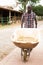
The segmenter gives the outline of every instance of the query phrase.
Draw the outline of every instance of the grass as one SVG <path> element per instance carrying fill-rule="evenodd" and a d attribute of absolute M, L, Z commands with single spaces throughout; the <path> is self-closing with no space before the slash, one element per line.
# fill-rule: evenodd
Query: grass
<path fill-rule="evenodd" d="M 0 29 L 9 28 L 10 27 L 14 27 L 20 25 L 20 23 L 11 23 L 13 24 L 1 25 L 0 23 Z"/>

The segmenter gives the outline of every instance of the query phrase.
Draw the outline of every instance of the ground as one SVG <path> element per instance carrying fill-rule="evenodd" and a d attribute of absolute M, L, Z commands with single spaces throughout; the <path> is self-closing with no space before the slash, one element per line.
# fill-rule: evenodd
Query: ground
<path fill-rule="evenodd" d="M 1 61 L 0 61 L 0 65 L 12 65 L 13 64 L 15 65 L 16 64 L 16 65 L 24 65 L 27 64 L 28 65 L 29 64 L 29 65 L 43 65 L 43 44 L 42 43 L 43 43 L 43 21 L 38 22 L 38 27 L 40 29 L 40 42 L 36 48 L 33 49 L 33 51 L 31 53 L 30 57 L 29 57 L 28 62 L 25 63 L 21 61 L 20 48 L 15 47 L 14 44 L 12 43 L 12 41 L 11 41 L 11 36 L 14 31 L 16 28 L 20 28 L 20 25 L 16 25 L 16 26 L 12 25 L 5 28 L 2 27 L 0 28 L 0 59 Z M 19 51 L 18 50 L 19 50 Z M 7 55 L 7 56 L 6 56 Z M 6 56 L 6 57 L 5 56 Z"/>

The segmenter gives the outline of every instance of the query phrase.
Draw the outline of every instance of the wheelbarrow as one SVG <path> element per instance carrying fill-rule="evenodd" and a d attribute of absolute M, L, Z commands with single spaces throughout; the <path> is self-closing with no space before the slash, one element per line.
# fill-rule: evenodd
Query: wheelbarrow
<path fill-rule="evenodd" d="M 32 50 L 34 48 L 38 45 L 39 41 L 38 37 L 39 39 L 39 35 L 38 31 L 39 33 L 38 29 L 35 29 L 31 28 L 33 29 L 25 28 L 20 29 L 22 28 L 18 29 L 15 30 L 13 36 L 12 34 L 12 39 L 13 45 L 14 43 L 17 47 L 21 48 L 21 58 L 25 61 L 27 61 L 28 56 L 29 57 Z"/>
<path fill-rule="evenodd" d="M 31 53 L 32 49 L 36 47 L 39 42 L 38 41 L 38 40 L 32 37 L 21 37 L 23 36 L 20 37 L 19 35 L 18 39 L 14 40 L 13 42 L 17 47 L 21 48 L 21 59 L 22 57 L 24 61 L 27 61 L 27 57 L 31 56 L 30 55 L 30 51 Z M 33 41 L 32 42 L 32 40 L 33 40 Z"/>

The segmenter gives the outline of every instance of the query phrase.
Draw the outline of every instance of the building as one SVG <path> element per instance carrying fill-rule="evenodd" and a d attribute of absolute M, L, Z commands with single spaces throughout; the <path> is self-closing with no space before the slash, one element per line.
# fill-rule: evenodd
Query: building
<path fill-rule="evenodd" d="M 12 9 L 14 8 L 8 7 L 1 7 L 0 5 L 0 23 L 4 24 L 2 23 L 6 24 L 10 21 L 13 21 L 14 19 L 14 21 L 21 18 L 22 12 L 16 11 Z"/>

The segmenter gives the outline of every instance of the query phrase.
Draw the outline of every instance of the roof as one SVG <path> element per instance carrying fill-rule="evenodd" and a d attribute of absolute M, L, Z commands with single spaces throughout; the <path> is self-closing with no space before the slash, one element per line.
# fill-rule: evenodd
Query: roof
<path fill-rule="evenodd" d="M 14 10 L 13 8 L 6 7 L 0 6 L 0 9 L 2 9 L 15 12 L 22 13 L 22 12 Z"/>

